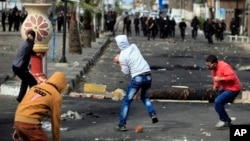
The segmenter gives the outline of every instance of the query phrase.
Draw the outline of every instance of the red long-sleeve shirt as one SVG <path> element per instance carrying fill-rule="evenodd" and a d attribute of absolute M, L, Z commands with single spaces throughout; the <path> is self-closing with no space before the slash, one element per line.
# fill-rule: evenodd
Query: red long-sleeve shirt
<path fill-rule="evenodd" d="M 213 81 L 214 88 L 215 87 L 220 87 L 224 90 L 239 91 L 240 91 L 242 87 L 239 79 L 230 65 L 223 61 L 218 61 L 217 66 L 218 67 L 214 70 L 211 70 L 212 77 L 214 78 L 215 76 L 222 77 L 225 79 L 222 81 Z"/>

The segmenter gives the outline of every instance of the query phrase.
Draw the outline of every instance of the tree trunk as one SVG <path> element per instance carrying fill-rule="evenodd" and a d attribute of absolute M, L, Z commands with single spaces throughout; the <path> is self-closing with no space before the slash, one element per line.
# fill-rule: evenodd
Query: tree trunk
<path fill-rule="evenodd" d="M 92 25 L 91 30 L 91 36 L 92 40 L 90 41 L 95 42 L 96 42 L 96 33 L 93 26 L 94 26 L 96 25 Z"/>
<path fill-rule="evenodd" d="M 74 11 L 71 11 L 70 27 L 69 32 L 69 53 L 76 54 L 82 54 L 82 49 L 81 47 L 79 33 L 77 27 L 76 15 L 76 11 L 72 10 Z"/>
<path fill-rule="evenodd" d="M 92 25 L 91 21 L 92 17 L 91 19 L 91 11 L 87 10 L 84 13 L 83 25 L 83 29 L 81 35 L 81 39 L 82 47 L 89 48 L 91 47 L 92 35 L 92 29 L 91 25 L 92 27 L 91 23 Z"/>
<path fill-rule="evenodd" d="M 186 89 L 181 88 L 177 89 L 178 88 L 167 88 L 163 89 L 155 89 L 149 90 L 149 97 L 153 99 L 167 99 L 184 100 L 208 100 L 209 102 L 213 102 L 215 98 L 217 93 L 216 93 L 210 88 L 206 88 L 198 90 L 197 89 L 185 88 Z"/>
<path fill-rule="evenodd" d="M 82 47 L 89 48 L 91 48 L 92 32 L 91 34 L 92 30 L 90 30 L 84 29 L 81 35 L 81 37 Z"/>

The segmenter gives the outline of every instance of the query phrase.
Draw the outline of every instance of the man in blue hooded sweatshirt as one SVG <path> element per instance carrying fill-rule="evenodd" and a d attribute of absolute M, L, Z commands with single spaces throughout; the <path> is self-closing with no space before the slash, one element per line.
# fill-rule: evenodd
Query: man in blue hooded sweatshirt
<path fill-rule="evenodd" d="M 152 123 L 157 123 L 158 119 L 156 115 L 156 112 L 150 100 L 147 92 L 148 90 L 151 86 L 152 80 L 150 67 L 146 60 L 143 57 L 140 51 L 136 45 L 134 44 L 129 44 L 128 40 L 126 35 L 119 35 L 115 37 L 115 38 L 117 45 L 121 51 L 120 52 L 114 59 L 114 62 L 118 64 L 121 68 L 121 70 L 124 74 L 128 75 L 129 73 L 131 76 L 131 80 L 129 84 L 128 83 L 128 88 L 125 96 L 122 103 L 119 121 L 118 127 L 117 125 L 116 130 L 119 131 L 126 131 L 126 122 L 131 102 L 132 102 L 133 98 L 140 89 L 141 89 L 141 93 L 140 97 L 148 112 L 148 113 L 152 120 Z"/>

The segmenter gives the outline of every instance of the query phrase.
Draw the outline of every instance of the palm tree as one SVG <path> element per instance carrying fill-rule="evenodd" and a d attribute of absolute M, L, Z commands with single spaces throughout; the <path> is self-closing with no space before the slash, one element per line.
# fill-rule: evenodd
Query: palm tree
<path fill-rule="evenodd" d="M 67 8 L 67 12 L 68 14 L 69 12 L 69 17 L 68 17 L 66 13 L 65 17 L 64 15 L 65 20 L 67 20 L 66 18 L 70 17 L 69 32 L 69 53 L 74 54 L 82 54 L 82 50 L 80 42 L 79 31 L 77 28 L 76 11 L 76 3 L 68 0 L 65 2 L 66 1 L 62 0 L 58 2 L 57 1 L 57 5 L 56 3 L 58 9 L 62 9 L 66 3 L 69 4 L 69 8 L 66 4 Z"/>
<path fill-rule="evenodd" d="M 101 10 L 97 8 L 97 7 L 100 2 L 100 0 L 82 0 L 81 3 L 82 7 L 84 8 L 83 25 L 83 30 L 81 39 L 83 44 L 83 47 L 91 47 L 91 42 L 93 38 L 92 38 L 95 34 L 94 28 L 96 26 L 92 24 L 94 23 L 93 21 L 95 17 L 95 15 L 101 11 Z"/>
<path fill-rule="evenodd" d="M 69 36 L 69 53 L 76 54 L 82 54 L 82 49 L 80 39 L 80 37 L 77 20 L 76 17 L 76 6 L 77 6 L 75 2 L 67 1 L 69 3 L 70 9 L 70 19 Z M 100 1 L 101 0 L 96 0 L 96 4 L 94 4 L 94 0 L 80 0 L 80 3 L 81 5 L 85 10 L 86 15 L 90 15 L 85 17 L 85 27 L 91 27 L 91 23 L 92 17 L 91 13 L 96 13 L 96 11 L 100 11 L 96 6 Z M 62 1 L 61 1 L 57 3 L 57 6 L 62 7 L 63 4 Z M 86 38 L 88 43 L 90 42 L 91 44 L 91 38 Z M 89 32 L 89 36 L 91 37 L 92 36 L 91 32 Z M 84 30 L 89 30 L 88 28 Z M 90 29 L 91 31 L 91 28 Z"/>
<path fill-rule="evenodd" d="M 82 50 L 80 40 L 78 27 L 77 23 L 76 14 L 76 3 L 72 3 L 73 6 L 72 6 L 70 14 L 70 19 L 69 36 L 69 53 L 76 54 L 82 54 Z"/>

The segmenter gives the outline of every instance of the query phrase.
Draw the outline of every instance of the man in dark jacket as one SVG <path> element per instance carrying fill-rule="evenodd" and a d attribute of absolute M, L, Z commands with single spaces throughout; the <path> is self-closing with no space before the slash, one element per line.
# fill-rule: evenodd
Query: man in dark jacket
<path fill-rule="evenodd" d="M 213 44 L 213 36 L 215 33 L 215 28 L 216 30 L 215 26 L 215 22 L 211 19 L 209 19 L 206 25 L 208 43 L 211 44 Z"/>
<path fill-rule="evenodd" d="M 139 23 L 140 25 L 140 20 L 137 14 L 134 19 L 134 24 L 135 32 L 135 36 L 139 36 L 140 34 Z"/>
<path fill-rule="evenodd" d="M 3 32 L 5 32 L 6 28 L 5 29 L 6 16 L 6 12 L 4 10 L 2 13 L 2 19 L 1 23 L 2 23 Z"/>
<path fill-rule="evenodd" d="M 195 39 L 196 39 L 199 25 L 199 21 L 196 15 L 192 20 L 191 22 L 192 32 L 192 38 Z"/>
<path fill-rule="evenodd" d="M 181 37 L 184 42 L 185 39 L 185 30 L 187 26 L 183 18 L 182 20 L 179 24 L 180 34 L 181 32 Z"/>
<path fill-rule="evenodd" d="M 20 46 L 16 56 L 13 61 L 12 66 L 12 68 L 15 74 L 16 75 L 22 80 L 18 97 L 17 96 L 17 101 L 20 102 L 21 102 L 27 90 L 28 86 L 31 87 L 37 84 L 37 81 L 29 71 L 29 65 L 31 57 L 31 55 L 36 55 L 36 54 L 33 50 L 34 42 L 36 35 L 34 31 L 32 30 L 31 30 L 27 32 L 27 38 Z M 37 56 L 41 57 L 41 55 L 37 54 Z"/>
<path fill-rule="evenodd" d="M 169 23 L 170 29 L 170 35 L 171 37 L 175 37 L 175 29 L 176 23 L 174 18 L 172 18 Z"/>
<path fill-rule="evenodd" d="M 230 23 L 230 25 L 231 35 L 237 35 L 238 26 L 237 22 L 233 17 Z"/>

